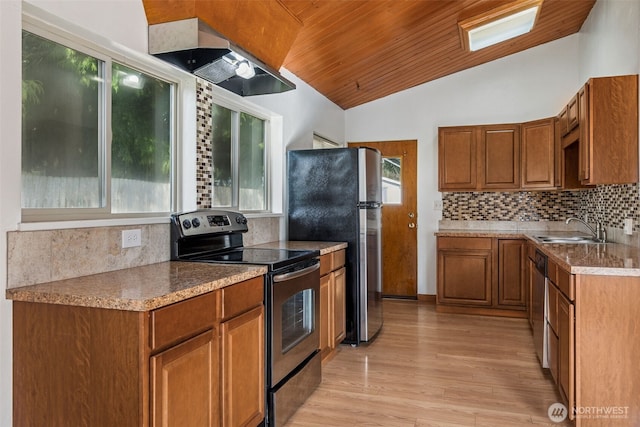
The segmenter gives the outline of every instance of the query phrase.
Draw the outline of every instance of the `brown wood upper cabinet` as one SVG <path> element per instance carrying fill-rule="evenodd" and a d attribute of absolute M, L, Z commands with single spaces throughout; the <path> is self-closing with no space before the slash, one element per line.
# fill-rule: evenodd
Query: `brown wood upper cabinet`
<path fill-rule="evenodd" d="M 633 75 L 591 78 L 577 93 L 559 115 L 562 140 L 562 148 L 563 188 L 575 188 L 603 184 L 618 184 L 638 182 L 638 75 Z M 568 111 L 577 111 L 578 122 L 563 129 L 562 123 Z"/>
<path fill-rule="evenodd" d="M 580 134 L 580 147 L 581 159 L 580 178 L 585 185 L 629 183 L 638 181 L 638 75 L 623 76 L 595 78 L 590 79 L 579 92 Z"/>
<path fill-rule="evenodd" d="M 516 124 L 481 126 L 479 130 L 480 134 L 479 144 L 480 148 L 478 160 L 479 178 L 479 189 L 518 189 L 520 185 L 520 126 Z"/>
<path fill-rule="evenodd" d="M 477 186 L 477 128 L 473 126 L 461 126 L 457 127 L 443 127 L 439 128 L 438 156 L 439 166 L 439 190 L 442 191 L 446 190 L 450 191 L 461 190 L 475 190 Z"/>
<path fill-rule="evenodd" d="M 554 188 L 556 184 L 555 175 L 555 145 L 555 119 L 551 118 L 529 122 L 522 124 L 522 188 L 531 189 L 535 188 L 542 189 L 547 189 Z"/>
<path fill-rule="evenodd" d="M 439 191 L 464 191 L 518 189 L 520 184 L 520 131 L 518 123 L 501 125 L 441 127 L 439 131 Z"/>
<path fill-rule="evenodd" d="M 521 124 L 505 124 L 474 126 L 444 127 L 439 128 L 439 191 L 515 190 L 524 189 L 555 189 L 555 144 L 556 138 L 554 118 L 550 118 Z"/>

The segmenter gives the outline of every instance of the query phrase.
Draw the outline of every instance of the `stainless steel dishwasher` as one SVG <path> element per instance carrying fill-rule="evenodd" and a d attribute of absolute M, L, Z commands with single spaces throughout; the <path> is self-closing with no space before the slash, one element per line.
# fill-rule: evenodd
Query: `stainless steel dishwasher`
<path fill-rule="evenodd" d="M 533 288 L 533 334 L 536 353 L 543 368 L 548 368 L 548 338 L 547 317 L 548 313 L 547 290 L 547 256 L 538 250 L 535 251 L 535 264 Z"/>

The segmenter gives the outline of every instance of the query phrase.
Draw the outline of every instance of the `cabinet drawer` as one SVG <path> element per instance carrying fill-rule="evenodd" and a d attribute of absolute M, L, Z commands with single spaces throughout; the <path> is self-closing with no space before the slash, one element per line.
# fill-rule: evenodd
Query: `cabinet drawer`
<path fill-rule="evenodd" d="M 336 270 L 340 268 L 345 265 L 345 260 L 346 252 L 343 248 L 342 250 L 339 250 L 332 253 L 332 271 Z"/>
<path fill-rule="evenodd" d="M 209 292 L 209 293 L 154 310 L 150 313 L 150 345 L 152 351 L 177 343 L 206 330 L 211 328 L 217 319 L 219 311 L 218 307 L 219 295 L 217 292 Z"/>
<path fill-rule="evenodd" d="M 557 285 L 558 279 L 558 274 L 559 268 L 557 264 L 553 261 L 552 260 L 548 260 L 547 265 L 547 276 L 550 281 L 556 285 Z"/>
<path fill-rule="evenodd" d="M 260 276 L 243 282 L 226 287 L 221 289 L 221 298 L 222 316 L 223 320 L 230 318 L 247 311 L 254 307 L 262 304 L 264 300 L 264 277 Z"/>
<path fill-rule="evenodd" d="M 557 280 L 556 284 L 561 292 L 571 301 L 574 301 L 575 297 L 575 276 L 560 268 L 558 268 L 557 276 Z"/>
<path fill-rule="evenodd" d="M 323 276 L 331 272 L 332 270 L 332 263 L 333 261 L 332 254 L 331 253 L 327 254 L 321 255 L 320 260 L 320 275 Z"/>
<path fill-rule="evenodd" d="M 437 243 L 438 249 L 479 249 L 492 250 L 492 238 L 447 237 L 438 237 Z"/>

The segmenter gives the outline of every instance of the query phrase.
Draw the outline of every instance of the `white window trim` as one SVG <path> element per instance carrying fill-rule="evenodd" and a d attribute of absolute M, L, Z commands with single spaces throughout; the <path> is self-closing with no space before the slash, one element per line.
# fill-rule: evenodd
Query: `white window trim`
<path fill-rule="evenodd" d="M 283 127 L 283 117 L 255 104 L 240 96 L 214 85 L 213 90 L 213 103 L 232 110 L 246 113 L 266 121 L 265 138 L 268 149 L 266 155 L 267 195 L 268 206 L 265 212 L 247 212 L 247 217 L 270 217 L 283 215 L 284 209 L 284 187 L 285 157 Z"/>
<path fill-rule="evenodd" d="M 184 124 L 184 117 L 195 117 L 195 97 L 196 86 L 195 77 L 151 56 L 123 46 L 40 9 L 28 3 L 22 2 L 22 29 L 33 33 L 92 55 L 101 60 L 106 57 L 115 62 L 144 72 L 175 85 L 174 123 L 172 151 L 172 172 L 171 180 L 172 194 L 171 211 L 181 210 L 184 206 L 195 205 L 195 194 L 190 195 L 195 179 L 195 123 Z M 101 212 L 94 214 L 70 209 L 68 214 L 63 212 L 52 216 L 46 211 L 44 216 L 33 214 L 26 217 L 23 212 L 19 229 L 30 230 L 115 225 L 168 222 L 168 216 L 160 216 L 166 213 L 126 214 L 118 214 Z M 193 175 L 193 181 L 185 178 Z"/>

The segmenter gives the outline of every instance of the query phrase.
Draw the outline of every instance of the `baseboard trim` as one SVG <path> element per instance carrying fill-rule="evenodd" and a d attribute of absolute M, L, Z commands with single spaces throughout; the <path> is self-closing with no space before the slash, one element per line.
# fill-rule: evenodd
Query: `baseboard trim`
<path fill-rule="evenodd" d="M 424 302 L 430 304 L 435 304 L 436 302 L 436 295 L 434 294 L 418 294 L 417 299 L 419 300 L 417 301 Z"/>

